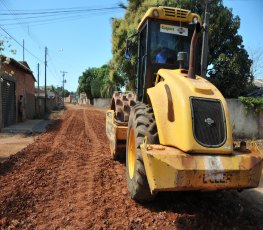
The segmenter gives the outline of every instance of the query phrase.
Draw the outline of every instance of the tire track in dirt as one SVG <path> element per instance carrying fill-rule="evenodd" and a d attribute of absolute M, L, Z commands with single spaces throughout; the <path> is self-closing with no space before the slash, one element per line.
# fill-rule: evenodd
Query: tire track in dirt
<path fill-rule="evenodd" d="M 84 114 L 83 109 L 77 109 L 66 123 L 65 127 L 60 132 L 56 141 L 58 142 L 57 147 L 60 151 L 63 151 L 67 159 L 65 163 L 59 171 L 57 176 L 59 184 L 58 185 L 58 189 L 55 194 L 56 198 L 55 205 L 53 205 L 57 210 L 50 212 L 53 214 L 50 216 L 54 221 L 53 227 L 62 226 L 73 226 L 77 229 L 85 229 L 85 222 L 90 212 L 88 202 L 90 198 L 88 193 L 89 189 L 89 184 L 88 186 L 90 167 L 89 152 L 90 146 L 88 145 L 87 138 L 83 129 L 84 125 L 83 116 Z M 59 208 L 54 206 L 59 202 Z M 43 223 L 43 230 L 46 227 Z"/>
<path fill-rule="evenodd" d="M 67 134 L 70 127 L 70 125 L 72 130 L 73 123 L 72 125 L 72 120 L 73 120 L 77 112 L 77 110 L 73 111 L 72 113 L 68 113 L 64 114 L 63 130 L 62 127 L 58 133 L 57 133 L 53 143 L 53 148 L 56 148 L 56 145 L 61 144 L 60 139 Z"/>
<path fill-rule="evenodd" d="M 93 178 L 94 184 L 96 189 L 92 189 L 93 196 L 92 205 L 97 208 L 93 212 L 94 217 L 91 221 L 90 227 L 95 228 L 107 228 L 111 226 L 109 221 L 114 221 L 114 227 L 118 226 L 123 228 L 123 217 L 125 220 L 125 215 L 120 215 L 119 220 L 115 218 L 111 220 L 109 213 L 118 211 L 114 209 L 114 205 L 119 203 L 122 195 L 122 189 L 125 188 L 125 184 L 121 183 L 117 186 L 114 184 L 123 181 L 124 182 L 123 172 L 125 167 L 118 162 L 110 160 L 110 153 L 108 141 L 105 132 L 105 112 L 97 111 L 91 111 L 94 115 L 93 117 L 87 116 L 88 120 L 89 126 L 91 126 L 93 132 L 91 133 L 93 142 L 95 142 L 95 151 L 92 152 L 96 154 L 94 160 L 95 160 L 94 165 L 96 165 L 96 169 Z M 118 176 L 118 170 L 114 167 L 117 166 L 121 171 Z M 87 109 L 86 113 L 90 112 Z"/>
<path fill-rule="evenodd" d="M 86 112 L 88 111 L 84 109 L 83 114 L 85 126 L 85 137 L 87 138 L 89 145 L 89 164 L 88 183 L 88 188 L 87 188 L 89 195 L 91 195 L 93 190 L 94 190 L 94 176 L 96 173 L 98 169 L 97 164 L 99 160 L 99 154 L 101 151 L 101 144 L 98 139 L 95 132 L 94 131 L 91 127 L 91 122 L 95 122 L 94 120 L 92 121 L 89 118 L 90 114 Z"/>
<path fill-rule="evenodd" d="M 94 217 L 91 221 L 90 227 L 93 228 L 117 228 L 115 227 L 125 228 L 129 226 L 129 216 L 127 215 L 126 206 L 124 201 L 129 199 L 127 192 L 125 181 L 125 170 L 124 165 L 110 159 L 109 147 L 105 131 L 105 114 L 100 111 L 92 111 L 86 110 L 85 113 L 87 114 L 92 112 L 94 116 L 90 116 L 86 115 L 88 127 L 92 127 L 92 129 L 89 128 L 89 135 L 94 145 L 93 155 L 95 168 L 93 175 L 92 175 L 94 183 L 96 189 L 92 189 L 93 195 L 93 203 L 92 205 L 98 207 L 93 212 Z M 132 212 L 132 214 L 130 218 L 134 217 Z"/>
<path fill-rule="evenodd" d="M 85 194 L 88 187 L 86 183 L 89 170 L 88 152 L 91 148 L 87 144 L 87 138 L 83 130 L 84 125 L 83 118 L 83 109 L 73 111 L 66 111 L 63 117 L 64 124 L 55 131 L 52 136 L 48 136 L 44 138 L 39 138 L 40 142 L 36 143 L 38 148 L 43 150 L 36 161 L 28 168 L 29 172 L 24 170 L 23 184 L 30 183 L 33 193 L 25 197 L 37 198 L 32 200 L 32 206 L 29 212 L 33 214 L 27 222 L 29 228 L 37 226 L 40 229 L 47 229 L 47 223 L 49 228 L 55 228 L 59 226 L 74 226 L 79 229 L 85 229 L 85 220 L 89 214 L 86 210 L 88 206 L 87 202 L 90 198 Z M 36 176 L 31 176 L 33 181 L 27 181 L 26 179 L 30 173 L 31 175 L 33 170 L 37 170 Z M 6 196 L 22 196 L 21 192 L 11 193 Z M 14 181 L 21 176 L 18 172 L 16 179 L 14 176 Z M 25 161 L 25 165 L 31 162 Z M 15 203 L 13 198 L 10 202 Z M 26 190 L 24 187 L 22 190 Z"/>

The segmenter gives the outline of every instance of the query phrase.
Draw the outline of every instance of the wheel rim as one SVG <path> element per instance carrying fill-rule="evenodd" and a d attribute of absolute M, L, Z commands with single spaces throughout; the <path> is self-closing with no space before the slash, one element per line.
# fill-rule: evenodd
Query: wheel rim
<path fill-rule="evenodd" d="M 133 178 L 135 165 L 135 157 L 136 153 L 135 146 L 135 139 L 134 130 L 132 127 L 129 134 L 129 138 L 128 153 L 128 163 L 129 175 L 131 179 Z"/>

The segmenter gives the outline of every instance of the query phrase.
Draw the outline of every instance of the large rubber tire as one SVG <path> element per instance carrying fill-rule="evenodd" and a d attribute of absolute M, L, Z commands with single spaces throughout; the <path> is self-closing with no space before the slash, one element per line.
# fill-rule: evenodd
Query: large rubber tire
<path fill-rule="evenodd" d="M 129 118 L 131 107 L 135 105 L 136 98 L 136 94 L 133 92 L 124 92 L 116 91 L 113 93 L 111 105 L 111 110 L 114 110 L 114 123 L 119 126 L 127 126 Z M 111 158 L 114 160 L 122 161 L 125 159 L 126 155 L 126 140 L 118 140 L 115 136 L 115 140 L 116 142 L 114 146 L 113 147 L 110 143 L 110 148 Z"/>
<path fill-rule="evenodd" d="M 156 124 L 152 108 L 151 107 L 140 102 L 139 102 L 132 108 L 129 119 L 127 136 L 126 155 L 126 174 L 128 190 L 130 194 L 131 198 L 141 203 L 152 201 L 155 198 L 156 194 L 151 194 L 146 174 L 141 152 L 140 145 L 143 141 L 144 137 L 147 136 L 148 144 L 155 144 L 159 143 L 159 141 Z"/>
<path fill-rule="evenodd" d="M 112 109 L 114 110 L 115 117 L 115 121 L 127 124 L 129 120 L 129 118 L 131 107 L 135 105 L 136 98 L 136 94 L 132 92 L 114 92 L 112 99 L 111 108 Z"/>

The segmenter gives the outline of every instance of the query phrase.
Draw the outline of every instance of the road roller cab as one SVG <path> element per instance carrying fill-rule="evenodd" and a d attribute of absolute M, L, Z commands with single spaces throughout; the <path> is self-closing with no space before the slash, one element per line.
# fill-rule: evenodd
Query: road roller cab
<path fill-rule="evenodd" d="M 158 191 L 212 190 L 241 189 L 257 187 L 260 179 L 262 168 L 262 157 L 256 147 L 249 150 L 233 149 L 232 131 L 226 101 L 218 89 L 207 80 L 196 74 L 197 67 L 199 63 L 197 58 L 198 34 L 202 30 L 200 16 L 187 10 L 168 7 L 153 7 L 148 10 L 138 27 L 138 33 L 132 36 L 137 38 L 138 46 L 137 83 L 136 93 L 127 93 L 115 92 L 112 101 L 111 110 L 107 111 L 106 133 L 109 139 L 113 158 L 117 158 L 126 154 L 126 174 L 128 189 L 132 198 L 137 201 L 144 202 L 152 200 Z M 127 56 L 130 56 L 131 42 L 127 42 Z"/>

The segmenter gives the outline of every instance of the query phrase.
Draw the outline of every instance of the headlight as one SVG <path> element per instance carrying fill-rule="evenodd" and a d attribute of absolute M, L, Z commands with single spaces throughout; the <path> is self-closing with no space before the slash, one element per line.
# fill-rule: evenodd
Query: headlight
<path fill-rule="evenodd" d="M 153 17 L 157 17 L 155 18 L 159 17 L 159 14 L 157 10 L 154 10 L 153 13 Z"/>
<path fill-rule="evenodd" d="M 198 19 L 195 15 L 193 18 L 193 23 L 196 24 L 198 23 Z"/>

